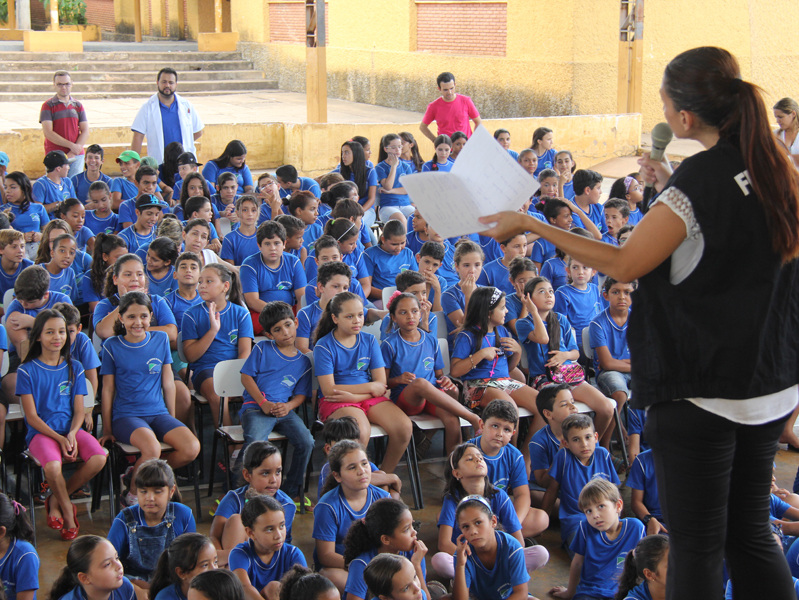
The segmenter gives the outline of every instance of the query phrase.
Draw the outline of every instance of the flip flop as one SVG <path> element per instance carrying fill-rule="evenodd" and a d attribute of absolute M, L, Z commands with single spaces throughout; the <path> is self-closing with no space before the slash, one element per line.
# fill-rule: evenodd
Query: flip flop
<path fill-rule="evenodd" d="M 303 496 L 304 500 L 305 510 L 308 512 L 313 512 L 314 507 L 310 499 L 306 496 Z M 296 500 L 293 501 L 295 505 L 298 510 L 300 509 L 300 501 Z"/>
<path fill-rule="evenodd" d="M 48 526 L 52 529 L 59 530 L 63 529 L 64 525 L 64 521 L 62 517 L 54 517 L 50 515 L 50 500 L 52 496 L 48 495 L 45 499 L 44 504 L 47 516 L 46 522 Z"/>

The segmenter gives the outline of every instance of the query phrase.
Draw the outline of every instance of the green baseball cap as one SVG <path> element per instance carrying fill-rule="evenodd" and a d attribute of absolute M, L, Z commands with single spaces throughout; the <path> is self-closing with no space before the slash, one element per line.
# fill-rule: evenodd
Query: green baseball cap
<path fill-rule="evenodd" d="M 124 150 L 116 160 L 117 163 L 124 162 L 126 163 L 132 160 L 139 162 L 141 162 L 141 157 L 137 152 L 130 150 Z"/>

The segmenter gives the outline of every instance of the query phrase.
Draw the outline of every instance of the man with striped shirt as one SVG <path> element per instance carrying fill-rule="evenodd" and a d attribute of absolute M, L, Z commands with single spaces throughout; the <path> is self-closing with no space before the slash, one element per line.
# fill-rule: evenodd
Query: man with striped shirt
<path fill-rule="evenodd" d="M 84 146 L 88 139 L 89 133 L 88 121 L 82 104 L 71 97 L 72 83 L 71 77 L 67 71 L 58 70 L 54 75 L 53 83 L 57 94 L 43 103 L 40 113 L 40 119 L 45 139 L 45 154 L 57 150 L 63 151 L 69 159 L 76 158 L 70 165 L 69 178 L 84 171 Z"/>

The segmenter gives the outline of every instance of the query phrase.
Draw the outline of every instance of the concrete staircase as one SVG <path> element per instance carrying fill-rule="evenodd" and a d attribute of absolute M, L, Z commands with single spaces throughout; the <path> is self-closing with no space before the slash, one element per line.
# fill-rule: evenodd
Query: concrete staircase
<path fill-rule="evenodd" d="M 192 51 L 170 52 L 157 52 L 137 51 L 130 52 L 32 53 L 7 51 L 0 53 L 0 101 L 43 101 L 53 96 L 52 76 L 55 70 L 62 69 L 69 71 L 74 82 L 74 94 L 81 99 L 148 97 L 156 91 L 156 74 L 162 67 L 171 66 L 179 73 L 178 92 L 184 96 L 241 93 L 278 88 L 277 82 L 266 78 L 263 72 L 253 70 L 252 62 L 244 60 L 238 52 L 216 53 Z"/>

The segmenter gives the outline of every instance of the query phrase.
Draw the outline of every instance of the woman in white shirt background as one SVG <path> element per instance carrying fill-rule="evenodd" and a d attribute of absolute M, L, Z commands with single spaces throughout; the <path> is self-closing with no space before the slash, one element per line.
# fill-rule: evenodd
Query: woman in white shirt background
<path fill-rule="evenodd" d="M 784 145 L 795 165 L 799 168 L 799 104 L 791 98 L 786 97 L 780 100 L 773 106 L 773 110 L 776 121 L 779 128 L 776 133 L 777 137 Z"/>

